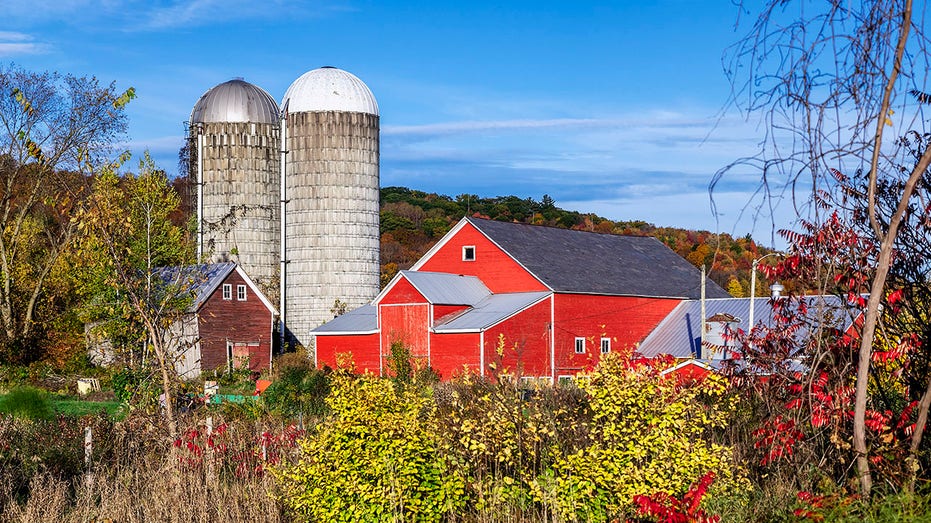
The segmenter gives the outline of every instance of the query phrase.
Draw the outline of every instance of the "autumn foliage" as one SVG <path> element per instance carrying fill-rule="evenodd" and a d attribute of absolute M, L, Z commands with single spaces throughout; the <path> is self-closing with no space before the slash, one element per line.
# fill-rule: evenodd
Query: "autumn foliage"
<path fill-rule="evenodd" d="M 703 512 L 703 500 L 725 498 L 744 499 L 750 487 L 744 469 L 733 461 L 733 450 L 716 441 L 735 405 L 726 398 L 726 380 L 715 376 L 685 386 L 661 371 L 666 367 L 612 353 L 575 385 L 521 389 L 505 378 L 491 381 L 468 374 L 446 385 L 335 372 L 327 401 L 332 412 L 299 442 L 301 452 L 297 461 L 274 469 L 284 492 L 280 499 L 296 519 L 337 521 L 380 520 L 440 521 L 451 517 L 605 522 L 629 518 L 663 521 L 715 521 Z M 676 513 L 687 519 L 670 519 Z"/>

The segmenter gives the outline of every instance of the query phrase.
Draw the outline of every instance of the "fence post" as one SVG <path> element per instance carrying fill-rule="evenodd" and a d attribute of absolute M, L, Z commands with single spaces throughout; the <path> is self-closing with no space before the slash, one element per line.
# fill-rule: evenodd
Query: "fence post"
<path fill-rule="evenodd" d="M 213 432 L 213 420 L 212 416 L 206 417 L 206 429 L 207 437 L 205 441 L 205 458 L 207 462 L 207 477 L 208 481 L 213 482 L 214 478 L 214 471 L 213 448 L 211 444 L 211 440 Z"/>
<path fill-rule="evenodd" d="M 92 433 L 92 427 L 86 426 L 84 432 L 84 453 L 85 475 L 85 482 L 88 487 L 92 486 L 94 481 L 92 469 L 93 438 Z"/>

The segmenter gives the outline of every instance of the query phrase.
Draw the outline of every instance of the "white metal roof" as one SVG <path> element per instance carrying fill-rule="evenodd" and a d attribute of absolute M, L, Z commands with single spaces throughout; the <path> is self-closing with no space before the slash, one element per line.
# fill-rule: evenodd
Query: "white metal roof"
<path fill-rule="evenodd" d="M 346 71 L 332 67 L 323 67 L 306 72 L 291 84 L 283 98 L 281 106 L 293 113 L 327 111 L 355 112 L 379 115 L 378 105 L 372 92 L 358 77 Z"/>
<path fill-rule="evenodd" d="M 312 334 L 325 335 L 348 334 L 364 334 L 377 332 L 377 312 L 375 306 L 368 304 L 341 315 L 326 323 L 312 330 Z"/>
<path fill-rule="evenodd" d="M 278 106 L 274 99 L 263 89 L 241 79 L 234 79 L 215 86 L 203 94 L 193 108 L 190 119 L 191 123 L 215 123 L 222 122 L 275 124 L 278 119 Z"/>
<path fill-rule="evenodd" d="M 487 329 L 553 294 L 548 291 L 534 292 L 508 293 L 488 296 L 472 308 L 453 318 L 449 321 L 441 325 L 437 325 L 434 330 L 439 333 L 450 332 L 473 332 Z"/>
<path fill-rule="evenodd" d="M 491 295 L 490 291 L 478 277 L 434 272 L 421 272 L 404 270 L 399 272 L 432 304 L 449 305 L 474 305 Z"/>
<path fill-rule="evenodd" d="M 643 341 L 636 351 L 646 357 L 652 357 L 662 354 L 666 354 L 679 358 L 697 357 L 700 353 L 701 341 L 701 300 L 687 300 L 679 303 L 667 316 Z M 842 300 L 835 296 L 803 296 L 808 308 L 808 321 L 813 325 L 847 330 L 859 312 L 848 307 Z M 746 320 L 749 316 L 750 298 L 706 299 L 706 316 L 711 317 L 717 314 L 728 314 L 739 320 L 735 327 L 744 331 L 750 330 Z M 773 326 L 773 303 L 769 298 L 759 297 L 754 299 L 755 323 L 769 326 Z M 807 334 L 807 329 L 801 329 L 795 334 L 801 338 Z"/>

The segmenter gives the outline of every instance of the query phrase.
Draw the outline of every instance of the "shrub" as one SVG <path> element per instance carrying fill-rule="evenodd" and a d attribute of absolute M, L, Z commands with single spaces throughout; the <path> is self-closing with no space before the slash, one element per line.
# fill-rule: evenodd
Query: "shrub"
<path fill-rule="evenodd" d="M 329 392 L 329 379 L 324 371 L 313 369 L 306 366 L 289 366 L 279 369 L 279 377 L 262 393 L 262 402 L 273 412 L 280 415 L 291 417 L 301 414 L 312 415 L 324 415 L 328 410 L 325 399 Z"/>
<path fill-rule="evenodd" d="M 144 370 L 135 370 L 128 368 L 124 368 L 111 373 L 111 386 L 116 399 L 132 407 L 154 412 L 157 406 L 160 392 L 160 385 L 150 373 Z"/>
<path fill-rule="evenodd" d="M 354 378 L 341 370 L 332 375 L 330 396 L 326 400 L 333 413 L 299 444 L 303 455 L 296 463 L 273 470 L 283 489 L 281 500 L 296 517 L 314 521 L 436 521 L 464 507 L 463 478 L 455 472 L 456 468 L 440 450 L 438 437 L 431 422 L 435 409 L 430 388 L 416 386 L 404 386 L 368 375 Z"/>
<path fill-rule="evenodd" d="M 544 386 L 528 391 L 522 390 L 509 380 L 491 381 L 477 376 L 466 374 L 454 381 L 436 386 L 435 395 L 438 408 L 435 421 L 446 453 L 460 466 L 461 473 L 467 477 L 466 492 L 469 498 L 468 506 L 479 514 L 492 514 L 496 515 L 534 513 L 539 507 L 533 489 L 537 476 L 551 474 L 553 463 L 587 443 L 587 427 L 590 417 L 584 396 L 577 388 L 556 388 Z"/>
<path fill-rule="evenodd" d="M 53 410 L 51 401 L 46 392 L 32 387 L 25 386 L 13 389 L 6 395 L 0 398 L 0 412 L 21 418 L 34 420 L 49 419 L 53 417 Z"/>
<path fill-rule="evenodd" d="M 714 472 L 716 479 L 707 497 L 749 488 L 745 469 L 733 462 L 731 448 L 711 442 L 711 430 L 725 426 L 734 404 L 726 395 L 726 385 L 724 379 L 712 374 L 696 384 L 681 385 L 671 378 L 664 378 L 651 365 L 638 365 L 613 353 L 605 356 L 593 372 L 580 378 L 578 386 L 588 394 L 593 416 L 590 444 L 555 464 L 553 478 L 540 478 L 539 489 L 540 499 L 550 499 L 567 520 L 607 521 L 631 511 L 635 496 L 660 494 L 680 498 L 707 473 Z"/>

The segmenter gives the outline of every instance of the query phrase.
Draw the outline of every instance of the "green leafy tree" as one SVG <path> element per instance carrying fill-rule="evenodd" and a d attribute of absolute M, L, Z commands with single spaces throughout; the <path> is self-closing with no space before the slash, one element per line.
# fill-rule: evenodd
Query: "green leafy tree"
<path fill-rule="evenodd" d="M 39 317 L 45 303 L 55 298 L 49 287 L 49 279 L 53 269 L 74 238 L 75 224 L 70 218 L 84 205 L 87 193 L 84 173 L 108 153 L 113 143 L 123 135 L 126 127 L 125 105 L 134 97 L 134 90 L 118 93 L 113 85 L 101 86 L 95 78 L 64 76 L 53 73 L 34 73 L 11 66 L 0 68 L 0 341 L 5 349 L 5 360 L 35 357 L 25 350 L 36 341 L 37 330 L 49 322 L 50 318 Z"/>
<path fill-rule="evenodd" d="M 121 179 L 112 169 L 106 169 L 95 177 L 89 206 L 75 218 L 83 235 L 76 256 L 83 260 L 84 268 L 80 276 L 86 282 L 83 291 L 87 299 L 86 313 L 88 321 L 99 322 L 103 334 L 125 341 L 129 350 L 144 346 L 144 357 L 150 350 L 161 379 L 170 429 L 174 434 L 174 416 L 171 399 L 174 386 L 174 365 L 180 356 L 173 327 L 181 318 L 191 301 L 184 291 L 191 282 L 186 280 L 190 275 L 184 271 L 167 272 L 161 267 L 185 265 L 193 261 L 193 250 L 182 229 L 171 223 L 170 216 L 180 204 L 180 198 L 171 187 L 164 172 L 157 169 L 147 153 L 140 162 L 138 175 L 128 175 Z"/>

